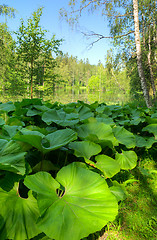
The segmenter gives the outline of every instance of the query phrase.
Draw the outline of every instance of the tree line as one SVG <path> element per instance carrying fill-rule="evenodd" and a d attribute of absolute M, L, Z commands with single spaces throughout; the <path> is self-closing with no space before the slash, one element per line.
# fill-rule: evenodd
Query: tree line
<path fill-rule="evenodd" d="M 117 1 L 96 1 L 92 0 L 87 5 L 87 1 L 80 1 L 80 6 L 76 8 L 81 12 L 89 8 L 93 12 L 100 8 L 102 9 L 102 15 L 107 15 L 110 25 L 113 44 L 116 48 L 116 55 L 111 48 L 107 53 L 104 66 L 100 61 L 97 65 L 91 65 L 88 59 L 80 60 L 76 57 L 67 55 L 69 53 L 64 54 L 59 50 L 62 43 L 62 39 L 57 39 L 54 34 L 49 41 L 46 37 L 46 30 L 40 26 L 40 20 L 42 13 L 42 8 L 37 9 L 25 23 L 22 19 L 18 31 L 15 32 L 16 36 L 16 42 L 5 23 L 0 23 L 0 83 L 0 92 L 3 94 L 10 94 L 19 95 L 32 98 L 40 92 L 44 95 L 53 94 L 56 88 L 62 87 L 79 88 L 85 88 L 89 91 L 93 91 L 97 90 L 104 91 L 120 91 L 124 94 L 131 94 L 134 98 L 138 92 L 143 92 L 147 106 L 151 106 L 150 94 L 152 93 L 154 100 L 156 97 L 156 72 L 157 68 L 156 63 L 156 43 L 157 39 L 156 32 L 156 20 L 155 22 L 156 13 L 154 9 L 156 3 L 152 0 L 146 0 L 143 2 L 139 2 L 139 9 L 136 8 L 136 14 L 138 12 L 138 19 L 139 35 L 135 42 L 135 30 L 133 27 L 133 21 L 135 24 L 134 7 L 132 1 L 127 2 Z M 16 14 L 16 10 L 5 5 L 0 5 L 0 15 L 12 17 Z M 71 19 L 76 20 L 75 16 L 77 12 L 74 8 L 74 1 L 69 1 L 71 8 L 71 12 L 67 13 L 65 9 L 61 11 L 62 17 L 71 15 Z M 108 37 L 97 33 L 90 32 L 85 34 L 92 37 L 98 38 L 90 44 L 95 44 L 98 40 Z M 143 72 L 141 73 L 141 67 Z"/>
<path fill-rule="evenodd" d="M 143 95 L 147 106 L 149 107 L 152 105 L 151 100 L 150 93 L 152 90 L 154 102 L 156 98 L 156 89 L 157 67 L 157 52 L 156 48 L 157 44 L 157 15 L 156 8 L 157 8 L 155 0 L 130 0 L 126 1 L 120 0 L 90 0 L 92 1 L 84 0 L 77 1 L 75 0 L 68 0 L 68 9 L 61 9 L 60 15 L 65 18 L 68 23 L 72 24 L 77 23 L 78 25 L 79 20 L 84 13 L 100 14 L 108 21 L 110 29 L 110 36 L 107 36 L 101 33 L 91 31 L 87 32 L 84 32 L 84 35 L 91 38 L 91 45 L 92 45 L 99 41 L 107 38 L 112 39 L 113 44 L 119 52 L 119 58 L 125 59 L 127 65 L 128 73 L 131 78 L 133 86 L 132 91 L 137 86 L 143 91 Z"/>
<path fill-rule="evenodd" d="M 16 41 L 14 40 L 10 31 L 5 23 L 0 23 L 0 30 L 1 42 L 0 46 L 1 66 L 0 77 L 1 85 L 0 90 L 2 94 L 11 94 L 24 96 L 33 98 L 39 91 L 46 95 L 54 93 L 55 89 L 60 87 L 73 88 L 79 87 L 85 88 L 90 91 L 91 90 L 109 91 L 115 89 L 121 89 L 120 84 L 124 85 L 126 78 L 126 70 L 124 69 L 115 73 L 113 61 L 114 61 L 114 57 L 112 51 L 108 51 L 108 55 L 106 59 L 106 67 L 100 62 L 96 65 L 91 65 L 88 59 L 80 60 L 76 57 L 67 55 L 68 53 L 63 54 L 59 49 L 63 39 L 57 40 L 54 34 L 51 40 L 47 40 L 45 33 L 48 32 L 40 27 L 40 20 L 42 13 L 42 8 L 39 8 L 37 11 L 33 12 L 32 16 L 28 19 L 26 24 L 22 19 L 17 33 L 16 31 Z M 125 91 L 129 89 L 129 85 L 125 83 Z"/>

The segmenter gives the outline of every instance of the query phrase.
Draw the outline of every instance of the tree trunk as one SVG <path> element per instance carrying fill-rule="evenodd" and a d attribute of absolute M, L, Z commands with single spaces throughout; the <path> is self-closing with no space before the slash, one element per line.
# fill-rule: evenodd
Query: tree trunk
<path fill-rule="evenodd" d="M 138 8 L 138 0 L 133 0 L 133 7 L 134 19 L 135 35 L 136 52 L 137 56 L 137 63 L 139 78 L 140 76 L 141 85 L 144 97 L 147 107 L 150 107 L 151 105 L 150 97 L 149 96 L 149 92 L 147 87 L 147 83 L 146 82 L 143 68 L 142 63 L 142 58 L 141 45 L 140 40 L 139 25 Z"/>
<path fill-rule="evenodd" d="M 33 97 L 33 59 L 31 62 L 31 100 Z"/>
<path fill-rule="evenodd" d="M 143 12 L 142 14 L 142 32 L 143 44 L 144 50 L 146 53 L 146 48 L 145 35 L 145 23 L 143 15 Z"/>
<path fill-rule="evenodd" d="M 149 23 L 148 32 L 148 45 L 149 49 L 147 57 L 148 59 L 148 63 L 150 74 L 150 79 L 153 92 L 154 100 L 156 99 L 156 88 L 155 86 L 153 73 L 151 61 L 151 34 L 150 29 L 150 25 Z"/>

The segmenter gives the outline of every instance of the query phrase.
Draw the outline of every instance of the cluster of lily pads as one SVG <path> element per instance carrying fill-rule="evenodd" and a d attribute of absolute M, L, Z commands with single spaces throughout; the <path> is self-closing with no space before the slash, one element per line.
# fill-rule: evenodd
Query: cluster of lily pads
<path fill-rule="evenodd" d="M 136 167 L 138 159 L 137 149 L 148 149 L 157 143 L 157 112 L 155 109 L 141 108 L 133 108 L 128 105 L 124 106 L 118 106 L 116 105 L 108 106 L 104 103 L 100 104 L 96 102 L 92 104 L 88 104 L 81 102 L 65 104 L 44 102 L 40 99 L 25 99 L 20 102 L 14 102 L 0 103 L 0 239 L 14 239 L 18 240 L 31 239 L 79 240 L 87 236 L 91 233 L 101 230 L 109 221 L 113 221 L 118 213 L 118 202 L 123 200 L 126 196 L 126 193 L 123 182 L 116 181 L 114 177 L 122 171 L 127 171 Z"/>

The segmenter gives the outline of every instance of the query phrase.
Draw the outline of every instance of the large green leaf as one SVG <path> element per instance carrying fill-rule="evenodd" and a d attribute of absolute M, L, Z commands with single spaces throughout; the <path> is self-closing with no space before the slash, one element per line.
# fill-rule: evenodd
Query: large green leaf
<path fill-rule="evenodd" d="M 96 116 L 96 117 L 97 122 L 102 122 L 106 124 L 112 126 L 110 125 L 114 126 L 115 124 L 112 118 L 110 118 L 105 114 L 100 114 Z"/>
<path fill-rule="evenodd" d="M 132 169 L 136 166 L 137 162 L 137 156 L 135 152 L 133 151 L 123 151 L 122 149 L 122 153 L 116 153 L 116 157 L 115 157 L 119 164 L 121 169 L 126 169 L 124 170 Z"/>
<path fill-rule="evenodd" d="M 125 187 L 121 184 L 120 184 L 116 181 L 112 181 L 113 186 L 110 187 L 110 191 L 114 194 L 118 202 L 121 201 L 122 201 L 126 198 L 127 194 Z"/>
<path fill-rule="evenodd" d="M 59 168 L 54 165 L 51 161 L 47 160 L 43 160 L 41 161 L 34 166 L 33 168 L 33 172 L 45 171 L 48 172 L 56 170 L 59 170 Z"/>
<path fill-rule="evenodd" d="M 128 148 L 134 148 L 136 145 L 135 136 L 133 135 L 134 134 L 130 132 L 123 127 L 117 126 L 113 128 L 113 132 L 115 136 L 119 142 L 119 143 L 123 144 Z"/>
<path fill-rule="evenodd" d="M 63 109 L 58 110 L 53 109 L 46 111 L 42 116 L 42 120 L 48 124 L 49 125 L 53 122 L 59 125 L 64 126 L 71 126 L 78 123 L 79 122 L 78 115 L 73 113 L 71 114 L 66 114 L 63 110 Z"/>
<path fill-rule="evenodd" d="M 94 116 L 94 115 L 89 108 L 85 106 L 82 106 L 78 108 L 77 111 L 78 112 L 80 121 L 82 121 L 89 118 Z"/>
<path fill-rule="evenodd" d="M 14 104 L 12 102 L 8 102 L 6 103 L 1 103 L 0 106 L 0 111 L 9 112 L 14 111 L 16 109 Z"/>
<path fill-rule="evenodd" d="M 36 224 L 36 222 L 39 216 L 39 212 L 36 199 L 32 196 L 31 192 L 29 192 L 29 197 L 26 199 L 21 198 L 17 193 L 18 191 L 17 185 L 9 192 L 7 192 L 0 188 L 0 239 L 3 240 L 8 239 L 21 240 L 30 239 L 35 236 L 41 232 L 38 228 Z"/>
<path fill-rule="evenodd" d="M 147 126 L 142 129 L 142 131 L 148 131 L 149 133 L 153 133 L 155 137 L 156 141 L 157 139 L 157 124 L 151 124 Z"/>
<path fill-rule="evenodd" d="M 90 141 L 80 141 L 76 142 L 72 142 L 69 144 L 69 148 L 73 149 L 74 151 L 75 156 L 79 157 L 83 157 L 89 159 L 92 157 L 90 156 L 96 155 L 101 152 L 101 146 Z"/>
<path fill-rule="evenodd" d="M 44 147 L 43 145 L 43 152 L 45 153 L 59 148 L 67 144 L 72 141 L 76 140 L 77 138 L 77 133 L 72 130 L 73 129 L 66 129 L 58 130 L 54 132 L 47 135 L 44 139 L 44 140 L 48 141 L 49 146 L 48 147 Z"/>
<path fill-rule="evenodd" d="M 33 105 L 33 107 L 40 111 L 44 112 L 45 111 L 49 110 L 51 109 L 44 105 Z"/>
<path fill-rule="evenodd" d="M 21 134 L 17 133 L 13 138 L 15 140 L 21 141 L 29 144 L 41 151 L 43 150 L 42 145 L 41 143 L 42 139 L 45 135 L 41 133 L 38 131 L 31 131 L 26 129 L 22 129 L 24 130 L 21 130 Z"/>
<path fill-rule="evenodd" d="M 20 182 L 18 181 L 24 177 L 22 176 L 12 172 L 7 171 L 3 172 L 5 171 L 2 172 L 3 177 L 0 178 L 0 188 L 1 188 L 6 191 L 8 192 L 9 191 L 13 189 L 15 182 Z"/>
<path fill-rule="evenodd" d="M 8 143 L 8 141 L 4 139 L 0 139 L 0 152 L 4 146 Z"/>
<path fill-rule="evenodd" d="M 77 139 L 77 133 L 72 130 L 73 129 L 68 129 L 58 130 L 45 136 L 45 135 L 38 131 L 32 131 L 25 129 L 24 129 L 20 132 L 23 134 L 17 134 L 12 138 L 15 140 L 21 141 L 29 144 L 36 148 L 40 151 L 44 153 L 57 149 L 69 143 L 69 142 Z"/>
<path fill-rule="evenodd" d="M 22 147 L 17 143 L 13 141 L 10 141 L 3 145 L 3 147 L 0 152 L 0 169 L 2 170 L 6 170 L 11 172 L 18 173 L 24 175 L 25 173 L 25 158 L 26 152 L 23 152 Z"/>
<path fill-rule="evenodd" d="M 106 141 L 108 140 L 111 141 L 115 146 L 117 143 L 117 141 L 114 136 L 112 130 L 112 128 L 108 125 L 101 122 L 90 122 L 92 123 L 84 124 L 83 124 L 78 127 L 77 128 L 78 136 L 83 139 L 87 139 L 95 142 L 104 141 L 102 140 Z"/>
<path fill-rule="evenodd" d="M 12 126 L 7 125 L 3 126 L 3 131 L 4 129 L 9 137 L 10 138 L 14 137 L 17 132 L 21 129 L 23 128 L 20 126 Z"/>
<path fill-rule="evenodd" d="M 120 171 L 120 167 L 117 161 L 110 157 L 106 155 L 99 155 L 95 157 L 96 163 L 96 165 L 94 165 L 104 173 L 105 177 L 110 178 L 112 177 Z"/>
<path fill-rule="evenodd" d="M 35 109 L 28 109 L 26 116 L 30 116 L 31 117 L 32 116 L 41 115 L 42 112 L 39 111 Z"/>
<path fill-rule="evenodd" d="M 0 117 L 0 126 L 4 125 L 5 124 L 5 120 L 4 122 L 3 118 Z"/>
<path fill-rule="evenodd" d="M 118 208 L 117 201 L 109 189 L 104 179 L 98 174 L 80 167 L 77 167 L 75 163 L 73 163 L 63 168 L 58 172 L 56 180 L 53 179 L 49 173 L 43 172 L 39 172 L 31 176 L 27 176 L 24 182 L 25 185 L 37 193 L 37 198 L 38 204 L 41 214 L 41 216 L 38 221 L 39 228 L 49 237 L 56 240 L 79 240 L 89 235 L 89 234 L 99 230 L 109 221 L 113 221 L 117 214 Z M 61 184 L 62 191 L 57 190 Z"/>
<path fill-rule="evenodd" d="M 135 135 L 136 142 L 136 146 L 138 147 L 142 147 L 151 148 L 153 144 L 153 143 L 157 142 L 154 137 L 144 137 L 137 135 Z"/>

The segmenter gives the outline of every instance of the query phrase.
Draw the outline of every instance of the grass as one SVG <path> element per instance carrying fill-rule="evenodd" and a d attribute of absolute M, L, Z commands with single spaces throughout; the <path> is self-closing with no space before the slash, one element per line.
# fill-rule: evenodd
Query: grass
<path fill-rule="evenodd" d="M 157 240 L 157 173 L 155 173 L 156 166 L 156 162 L 154 160 L 146 159 L 142 162 L 141 167 L 145 168 L 143 175 L 139 169 L 139 168 L 132 170 L 132 173 L 138 181 L 128 185 L 127 187 L 128 196 L 124 201 L 119 204 L 119 213 L 115 221 L 107 225 L 101 232 L 91 235 L 86 239 L 91 240 L 149 240 Z"/>

